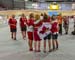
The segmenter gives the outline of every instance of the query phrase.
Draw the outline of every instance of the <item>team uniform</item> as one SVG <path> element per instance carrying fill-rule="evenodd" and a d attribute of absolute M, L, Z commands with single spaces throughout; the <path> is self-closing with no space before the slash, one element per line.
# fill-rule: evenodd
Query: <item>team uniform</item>
<path fill-rule="evenodd" d="M 34 40 L 36 41 L 40 41 L 41 40 L 38 34 L 38 29 L 42 24 L 43 23 L 39 20 L 38 20 L 34 22 Z"/>
<path fill-rule="evenodd" d="M 27 19 L 22 17 L 20 19 L 20 25 L 21 31 L 26 31 L 26 27 Z"/>
<path fill-rule="evenodd" d="M 29 40 L 33 40 L 33 29 L 34 23 L 34 19 L 30 19 L 28 20 L 27 21 L 27 28 L 28 38 Z"/>
<path fill-rule="evenodd" d="M 17 30 L 17 25 L 16 27 L 17 22 L 16 19 L 10 18 L 8 24 L 9 22 L 10 28 L 10 32 L 16 32 Z"/>
<path fill-rule="evenodd" d="M 58 23 L 56 20 L 52 22 L 51 32 L 52 34 L 52 38 L 53 40 L 57 40 L 58 36 L 58 26 L 59 28 Z"/>

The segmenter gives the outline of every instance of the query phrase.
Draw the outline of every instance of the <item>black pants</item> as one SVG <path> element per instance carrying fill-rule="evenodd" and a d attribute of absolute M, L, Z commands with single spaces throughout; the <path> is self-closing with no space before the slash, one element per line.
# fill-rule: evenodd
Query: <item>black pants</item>
<path fill-rule="evenodd" d="M 63 35 L 62 34 L 62 24 L 59 24 L 59 34 Z"/>
<path fill-rule="evenodd" d="M 68 24 L 64 24 L 65 33 L 69 33 L 68 32 L 69 25 Z"/>
<path fill-rule="evenodd" d="M 10 27 L 10 32 L 17 32 L 17 31 L 16 27 L 15 29 L 11 29 Z"/>

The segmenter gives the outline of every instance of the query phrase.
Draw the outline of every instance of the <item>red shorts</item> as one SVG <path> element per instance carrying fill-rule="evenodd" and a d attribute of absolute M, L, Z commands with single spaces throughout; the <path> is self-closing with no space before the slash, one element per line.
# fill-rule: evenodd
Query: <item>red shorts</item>
<path fill-rule="evenodd" d="M 27 32 L 28 36 L 29 41 L 30 40 L 33 40 L 33 32 Z"/>

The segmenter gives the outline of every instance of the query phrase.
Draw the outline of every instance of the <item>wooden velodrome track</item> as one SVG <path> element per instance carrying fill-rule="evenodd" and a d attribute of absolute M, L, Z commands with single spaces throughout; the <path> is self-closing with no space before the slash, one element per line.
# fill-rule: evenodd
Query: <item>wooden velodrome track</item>
<path fill-rule="evenodd" d="M 3 15 L 10 16 L 14 14 L 15 15 L 21 15 L 23 12 L 25 15 L 29 15 L 32 11 L 32 13 L 37 14 L 38 14 L 46 12 L 47 14 L 49 10 L 7 10 L 3 11 L 0 11 L 0 15 Z M 57 11 L 60 13 L 64 16 L 65 15 L 69 15 L 67 16 L 74 15 L 75 15 L 75 10 L 72 10 L 68 11 Z"/>

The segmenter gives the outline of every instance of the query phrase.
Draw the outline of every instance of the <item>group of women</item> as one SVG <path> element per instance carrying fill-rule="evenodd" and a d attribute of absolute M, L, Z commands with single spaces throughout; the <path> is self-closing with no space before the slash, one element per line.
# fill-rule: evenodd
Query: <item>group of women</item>
<path fill-rule="evenodd" d="M 20 24 L 20 26 L 22 34 L 24 40 L 26 40 L 26 31 L 27 33 L 28 39 L 29 51 L 41 52 L 41 48 L 40 50 L 41 44 L 41 40 L 45 41 L 44 42 L 43 44 L 44 48 L 44 52 L 46 52 L 46 41 L 48 40 L 49 53 L 50 52 L 58 49 L 58 40 L 57 42 L 58 36 L 59 28 L 57 16 L 53 15 L 52 17 L 48 16 L 46 13 L 40 14 L 42 15 L 36 14 L 31 13 L 30 15 L 29 13 L 29 17 L 28 20 L 24 14 L 23 13 L 19 20 Z M 11 17 L 8 22 L 10 27 L 11 37 L 13 40 L 16 40 L 17 24 L 17 20 L 15 19 L 15 15 L 12 15 L 12 19 Z M 34 42 L 34 47 L 33 44 L 33 40 Z M 52 49 L 51 47 L 52 45 Z"/>

